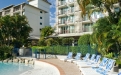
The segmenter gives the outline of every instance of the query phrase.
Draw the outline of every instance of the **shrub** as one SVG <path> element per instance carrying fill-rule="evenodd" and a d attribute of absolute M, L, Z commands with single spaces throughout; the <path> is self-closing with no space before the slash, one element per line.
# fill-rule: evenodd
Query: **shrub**
<path fill-rule="evenodd" d="M 90 37 L 90 34 L 86 34 L 81 36 L 80 37 L 78 41 L 78 45 L 87 45 L 91 42 L 89 41 Z"/>
<path fill-rule="evenodd" d="M 4 59 L 12 57 L 12 52 L 13 46 L 2 45 L 4 46 L 0 46 L 0 60 L 4 60 Z"/>

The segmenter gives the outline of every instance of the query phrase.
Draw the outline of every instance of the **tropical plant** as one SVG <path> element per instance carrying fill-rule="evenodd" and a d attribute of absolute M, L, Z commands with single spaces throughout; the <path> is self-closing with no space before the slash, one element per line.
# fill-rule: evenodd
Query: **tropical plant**
<path fill-rule="evenodd" d="M 90 39 L 90 44 L 95 45 L 93 44 L 97 44 L 98 48 L 98 50 L 102 55 L 106 55 L 111 52 L 115 53 L 113 54 L 115 55 L 120 53 L 121 46 L 120 45 L 121 34 L 120 30 L 121 26 L 120 25 L 120 20 L 118 24 L 113 24 L 109 22 L 107 18 L 110 18 L 108 17 L 103 17 L 105 18 L 100 18 L 94 25 L 94 29 L 95 29 Z"/>
<path fill-rule="evenodd" d="M 38 45 L 41 46 L 46 46 L 45 39 L 46 38 L 42 37 L 39 39 Z"/>
<path fill-rule="evenodd" d="M 0 45 L 0 60 L 4 60 L 4 59 L 12 57 L 12 52 L 13 46 L 2 45 L 1 47 Z"/>
<path fill-rule="evenodd" d="M 89 38 L 90 40 L 90 34 L 86 34 L 81 36 L 80 37 L 78 41 L 78 45 L 89 45 L 90 43 Z"/>
<path fill-rule="evenodd" d="M 47 38 L 49 39 L 45 40 L 46 45 L 49 46 L 54 45 L 58 45 L 58 42 L 52 38 Z"/>
<path fill-rule="evenodd" d="M 45 27 L 41 29 L 40 34 L 41 32 L 41 37 L 47 37 L 53 34 L 51 33 L 54 33 L 54 29 L 50 26 L 45 26 Z"/>
<path fill-rule="evenodd" d="M 112 52 L 115 54 L 113 55 L 118 55 L 120 54 L 121 46 L 120 44 L 121 40 L 120 42 L 121 37 L 121 33 L 120 31 L 121 27 L 120 23 L 121 9 L 119 8 L 121 5 L 121 1 L 119 0 L 77 0 L 78 3 L 82 12 L 82 15 L 88 14 L 89 16 L 90 17 L 93 12 L 98 11 L 104 13 L 108 12 L 106 13 L 108 13 L 107 17 L 102 18 L 97 21 L 94 25 L 94 31 L 90 39 L 90 42 L 92 46 L 95 46 L 97 43 L 98 49 L 98 50 L 102 55 L 106 55 Z M 117 10 L 114 9 L 117 8 Z"/>
<path fill-rule="evenodd" d="M 63 45 L 72 45 L 72 43 L 74 40 L 74 38 L 63 38 L 62 41 Z"/>
<path fill-rule="evenodd" d="M 53 39 L 49 37 L 49 36 L 53 34 L 54 30 L 51 26 L 46 26 L 40 30 L 41 36 L 40 35 L 39 45 L 42 46 L 48 46 L 53 45 L 51 44 L 55 41 Z"/>
<path fill-rule="evenodd" d="M 119 0 L 77 0 L 77 1 L 82 12 L 82 15 L 85 15 L 87 12 L 89 14 L 93 12 L 94 11 L 108 12 L 110 17 L 111 14 L 111 16 L 115 15 L 114 11 L 111 10 L 116 6 L 113 5 L 117 3 L 121 4 L 121 1 Z"/>
<path fill-rule="evenodd" d="M 2 17 L 0 17 L 0 35 L 1 39 L 0 37 L 1 44 L 4 44 L 11 45 L 9 44 L 15 40 L 20 42 L 20 40 L 23 44 L 25 41 L 25 39 L 26 41 L 29 36 L 29 34 L 32 30 L 32 29 L 29 25 L 25 16 L 24 15 L 22 16 L 17 14 L 12 16 L 7 15 Z"/>
<path fill-rule="evenodd" d="M 28 39 L 29 35 L 29 34 L 32 30 L 32 29 L 28 23 L 26 16 L 22 15 L 22 16 L 17 14 L 15 16 L 14 14 L 11 18 L 11 22 L 13 26 L 14 25 L 12 33 L 12 37 L 18 40 L 19 41 L 21 41 L 22 43 L 26 43 L 24 42 Z"/>

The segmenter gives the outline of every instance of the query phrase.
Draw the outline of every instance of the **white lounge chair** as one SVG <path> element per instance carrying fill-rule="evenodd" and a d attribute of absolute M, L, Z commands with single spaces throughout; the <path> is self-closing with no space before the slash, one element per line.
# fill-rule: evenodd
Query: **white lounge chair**
<path fill-rule="evenodd" d="M 94 61 L 96 55 L 94 54 L 92 54 L 91 58 L 86 61 L 77 62 L 78 67 L 79 66 L 85 64 L 90 63 Z"/>
<path fill-rule="evenodd" d="M 98 73 L 95 70 L 100 67 L 102 68 L 102 67 L 105 67 L 105 65 L 107 64 L 108 58 L 106 58 L 104 57 L 101 62 L 98 66 L 96 65 L 94 67 L 81 67 L 79 68 L 82 74 L 82 75 L 101 75 L 100 73 Z M 91 73 L 91 74 L 90 73 Z M 93 74 L 92 74 L 93 73 Z"/>
<path fill-rule="evenodd" d="M 107 75 L 110 74 L 110 73 L 112 70 L 114 66 L 115 62 L 115 60 L 111 59 L 109 59 L 107 64 L 106 64 L 105 68 L 101 68 L 99 67 L 96 71 L 100 73 L 101 74 Z"/>
<path fill-rule="evenodd" d="M 78 64 L 80 62 L 87 62 L 89 60 L 90 54 L 88 52 L 83 59 L 84 60 L 79 60 L 73 61 L 73 63 Z"/>
<path fill-rule="evenodd" d="M 83 64 L 79 64 L 78 66 L 82 68 L 86 67 L 90 67 L 95 66 L 97 65 L 98 67 L 99 61 L 101 57 L 100 55 L 97 55 L 95 59 L 91 59 L 91 61 Z"/>
<path fill-rule="evenodd" d="M 62 59 L 59 60 L 66 61 L 69 59 L 72 59 L 73 52 L 69 52 L 66 58 Z"/>
<path fill-rule="evenodd" d="M 68 59 L 67 62 L 71 62 L 72 64 L 73 61 L 80 60 L 81 56 L 81 53 L 77 53 L 75 57 L 73 58 L 75 59 Z"/>
<path fill-rule="evenodd" d="M 98 68 L 92 69 L 94 68 L 80 68 L 82 75 L 117 75 L 117 73 L 113 72 L 110 71 L 112 70 L 115 63 L 115 60 L 109 59 L 107 62 L 107 58 L 103 58 L 103 59 Z"/>
<path fill-rule="evenodd" d="M 121 72 L 119 72 L 118 75 L 121 75 Z"/>

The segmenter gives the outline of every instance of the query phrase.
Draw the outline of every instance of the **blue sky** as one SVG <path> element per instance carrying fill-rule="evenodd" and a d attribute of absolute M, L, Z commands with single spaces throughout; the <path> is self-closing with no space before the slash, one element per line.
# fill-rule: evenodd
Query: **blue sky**
<path fill-rule="evenodd" d="M 15 5 L 25 2 L 27 2 L 27 0 L 0 0 L 0 9 L 7 6 L 14 4 Z M 55 9 L 56 5 L 55 7 L 56 0 L 48 0 L 52 5 L 50 7 L 50 25 L 53 26 L 55 22 L 55 12 L 56 10 Z"/>

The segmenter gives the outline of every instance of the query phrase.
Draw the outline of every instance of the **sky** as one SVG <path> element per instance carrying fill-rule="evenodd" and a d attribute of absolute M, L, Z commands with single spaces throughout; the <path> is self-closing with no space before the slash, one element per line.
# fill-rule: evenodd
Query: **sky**
<path fill-rule="evenodd" d="M 5 7 L 13 4 L 14 5 L 21 4 L 19 3 L 27 2 L 27 0 L 0 0 L 0 9 L 1 9 Z M 52 5 L 50 7 L 50 13 L 49 11 L 50 15 L 50 24 L 52 27 L 55 23 L 55 14 L 56 8 L 55 10 L 56 4 L 56 0 L 48 0 Z"/>

